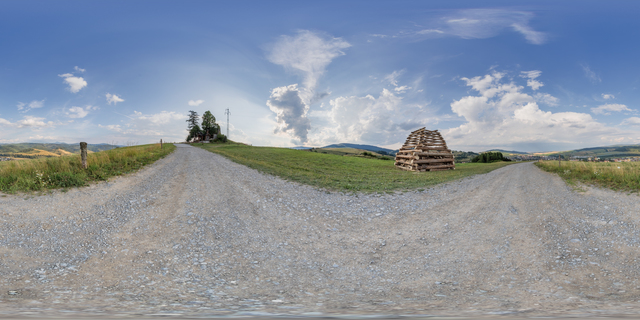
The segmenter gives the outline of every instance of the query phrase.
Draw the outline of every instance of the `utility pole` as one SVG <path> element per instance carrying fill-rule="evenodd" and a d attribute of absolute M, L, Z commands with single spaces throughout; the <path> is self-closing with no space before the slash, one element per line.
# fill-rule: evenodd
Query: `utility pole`
<path fill-rule="evenodd" d="M 227 117 L 227 140 L 229 137 L 229 118 L 230 112 L 228 108 L 226 110 L 225 108 L 225 113 Z"/>

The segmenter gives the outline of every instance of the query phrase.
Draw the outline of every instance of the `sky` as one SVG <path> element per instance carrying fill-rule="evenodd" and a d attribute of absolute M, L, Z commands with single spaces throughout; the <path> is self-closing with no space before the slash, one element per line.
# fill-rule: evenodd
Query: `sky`
<path fill-rule="evenodd" d="M 400 148 L 410 132 L 423 127 L 441 132 L 450 149 L 476 152 L 496 148 L 529 152 L 563 150 L 598 146 L 640 143 L 640 2 L 636 1 L 167 1 L 2 1 L 0 8 L 0 143 L 40 142 L 140 144 L 184 140 L 188 134 L 186 119 L 190 109 L 201 114 L 209 109 L 230 139 L 258 146 L 323 146 L 334 143 L 355 143 Z M 225 109 L 230 111 L 228 126 Z"/>

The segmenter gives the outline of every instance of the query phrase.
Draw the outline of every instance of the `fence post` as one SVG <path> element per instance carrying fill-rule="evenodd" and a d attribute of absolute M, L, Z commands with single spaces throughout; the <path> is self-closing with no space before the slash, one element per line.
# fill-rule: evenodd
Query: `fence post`
<path fill-rule="evenodd" d="M 163 147 L 163 143 L 162 139 L 160 140 L 161 150 Z"/>
<path fill-rule="evenodd" d="M 82 167 L 85 169 L 87 169 L 88 165 L 87 164 L 87 143 L 85 142 L 80 142 L 81 156 L 82 163 Z"/>

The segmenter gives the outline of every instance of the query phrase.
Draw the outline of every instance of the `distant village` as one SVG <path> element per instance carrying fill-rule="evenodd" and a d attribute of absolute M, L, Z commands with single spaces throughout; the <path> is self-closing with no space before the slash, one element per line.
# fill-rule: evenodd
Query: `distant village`
<path fill-rule="evenodd" d="M 13 159 L 10 158 L 0 157 L 0 161 L 10 161 Z"/>

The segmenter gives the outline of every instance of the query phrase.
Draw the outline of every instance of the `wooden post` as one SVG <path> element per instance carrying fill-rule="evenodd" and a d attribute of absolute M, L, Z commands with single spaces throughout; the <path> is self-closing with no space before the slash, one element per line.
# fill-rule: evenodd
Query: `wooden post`
<path fill-rule="evenodd" d="M 162 139 L 160 140 L 161 150 L 163 147 L 163 143 Z"/>
<path fill-rule="evenodd" d="M 80 142 L 81 156 L 82 163 L 82 167 L 85 169 L 87 169 L 88 165 L 87 164 L 87 143 L 85 142 Z"/>

